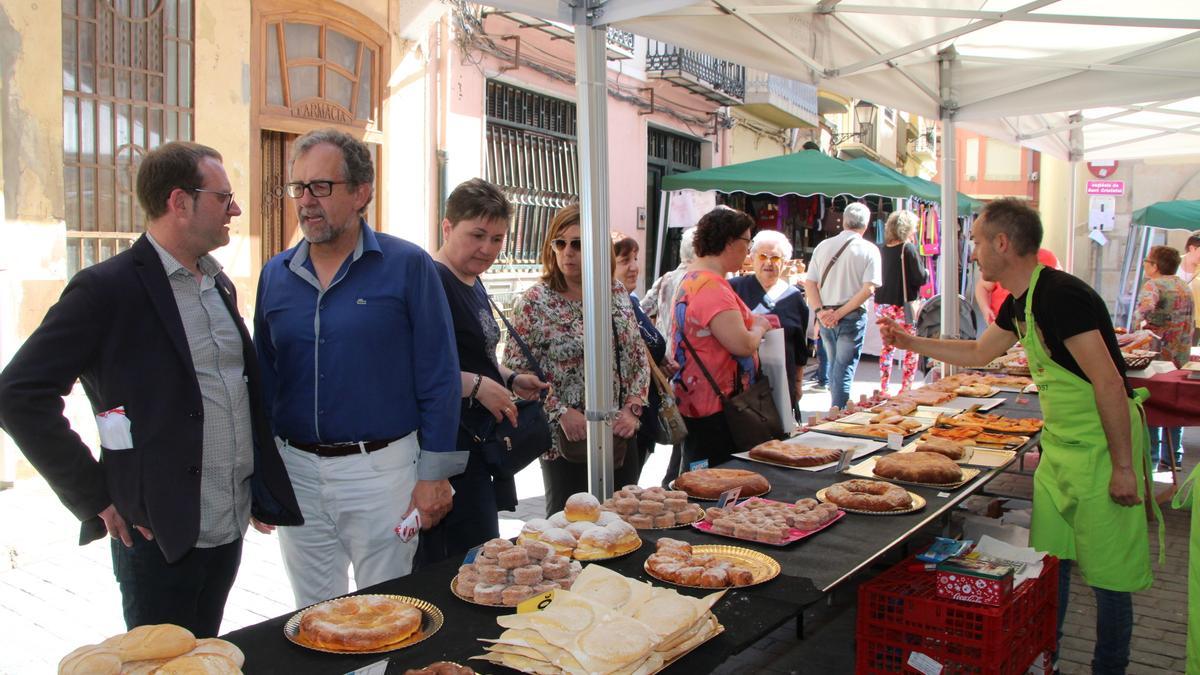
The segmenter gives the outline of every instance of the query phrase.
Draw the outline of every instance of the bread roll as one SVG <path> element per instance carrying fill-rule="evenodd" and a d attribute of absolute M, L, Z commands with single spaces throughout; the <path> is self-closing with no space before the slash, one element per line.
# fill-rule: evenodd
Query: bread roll
<path fill-rule="evenodd" d="M 239 668 L 243 667 L 245 660 L 244 654 L 238 646 L 228 641 L 217 638 L 205 638 L 197 640 L 197 646 L 191 650 L 187 655 L 212 654 L 223 656 L 231 661 Z"/>
<path fill-rule="evenodd" d="M 181 656 L 170 661 L 159 668 L 155 675 L 241 675 L 241 670 L 231 660 L 221 655 L 209 653 L 205 654 Z"/>
<path fill-rule="evenodd" d="M 594 522 L 599 518 L 600 506 L 599 501 L 592 495 L 588 493 L 577 493 L 572 495 L 567 499 L 563 512 L 567 520 L 571 522 L 584 521 Z"/>
<path fill-rule="evenodd" d="M 195 647 L 197 643 L 193 634 L 185 628 L 173 624 L 139 625 L 123 635 L 116 636 L 105 641 L 105 645 L 117 652 L 122 661 L 131 661 L 166 658 L 171 658 L 185 654 Z"/>
<path fill-rule="evenodd" d="M 64 657 L 59 663 L 58 670 L 59 675 L 118 675 L 121 671 L 122 660 L 116 651 L 107 648 L 102 645 L 85 645 L 74 650 Z"/>

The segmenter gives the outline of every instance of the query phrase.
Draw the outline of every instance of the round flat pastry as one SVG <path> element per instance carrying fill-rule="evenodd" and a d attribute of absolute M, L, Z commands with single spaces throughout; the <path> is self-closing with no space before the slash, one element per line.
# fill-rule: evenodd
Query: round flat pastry
<path fill-rule="evenodd" d="M 842 456 L 842 450 L 838 449 L 824 448 L 797 443 L 793 443 L 777 440 L 771 440 L 752 448 L 749 452 L 749 458 L 795 467 L 814 466 L 835 462 Z"/>
<path fill-rule="evenodd" d="M 758 496 L 770 491 L 770 484 L 763 476 L 755 472 L 737 469 L 700 469 L 681 474 L 674 482 L 674 488 L 687 492 L 690 496 L 703 499 L 716 499 L 725 491 L 735 487 L 742 487 L 741 497 Z"/>
<path fill-rule="evenodd" d="M 421 627 L 422 613 L 418 608 L 408 603 L 389 597 L 364 595 L 360 596 L 349 596 L 319 604 L 306 611 L 300 620 L 297 638 L 302 642 L 318 648 L 349 651 L 367 651 L 374 650 L 405 640 Z"/>
<path fill-rule="evenodd" d="M 886 482 L 863 479 L 853 479 L 832 485 L 826 489 L 825 496 L 829 501 L 844 508 L 862 511 L 872 511 L 881 512 L 905 509 L 912 507 L 912 499 L 907 491 L 900 487 Z"/>
<path fill-rule="evenodd" d="M 965 447 L 958 442 L 948 439 L 935 436 L 924 438 L 915 448 L 916 452 L 927 452 L 940 454 L 952 460 L 961 460 L 965 455 Z"/>
<path fill-rule="evenodd" d="M 963 476 L 961 467 L 952 460 L 941 454 L 930 452 L 914 452 L 912 453 L 897 453 L 877 458 L 874 469 L 874 474 L 881 477 L 920 483 L 939 484 L 948 484 L 961 481 Z"/>

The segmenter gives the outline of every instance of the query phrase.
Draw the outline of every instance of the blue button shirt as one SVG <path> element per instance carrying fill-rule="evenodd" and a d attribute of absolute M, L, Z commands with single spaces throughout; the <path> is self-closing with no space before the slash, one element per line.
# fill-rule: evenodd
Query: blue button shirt
<path fill-rule="evenodd" d="M 267 409 L 271 412 L 274 434 L 287 440 L 305 443 L 357 442 L 398 438 L 418 430 L 421 448 L 417 477 L 432 481 L 461 473 L 470 453 L 456 451 L 461 387 L 453 327 L 442 286 L 431 257 L 413 243 L 375 232 L 362 221 L 358 244 L 326 289 L 322 289 L 311 261 L 307 241 L 272 258 L 261 272 L 255 314 L 255 341 L 261 366 Z"/>

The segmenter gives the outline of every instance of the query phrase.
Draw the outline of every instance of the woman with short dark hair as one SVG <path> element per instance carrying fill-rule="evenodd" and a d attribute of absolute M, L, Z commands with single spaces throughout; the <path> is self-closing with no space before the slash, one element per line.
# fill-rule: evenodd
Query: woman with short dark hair
<path fill-rule="evenodd" d="M 1135 323 L 1151 331 L 1160 338 L 1162 356 L 1172 361 L 1178 369 L 1189 361 L 1193 327 L 1193 299 L 1188 286 L 1176 274 L 1182 258 L 1177 250 L 1168 246 L 1153 246 L 1142 263 L 1146 281 L 1139 294 L 1135 314 Z M 1182 461 L 1182 427 L 1151 427 L 1152 456 L 1157 462 L 1169 463 L 1168 444 L 1174 449 L 1177 467 Z"/>
<path fill-rule="evenodd" d="M 747 388 L 758 371 L 757 351 L 764 335 L 773 325 L 764 315 L 751 313 L 726 279 L 726 275 L 740 269 L 749 251 L 753 221 L 747 214 L 721 205 L 703 216 L 697 225 L 694 240 L 696 258 L 681 281 L 675 312 L 674 354 L 681 369 L 676 381 L 675 394 L 688 431 L 684 444 L 681 471 L 686 471 L 692 463 L 706 459 L 712 466 L 727 461 L 733 450 L 733 439 L 723 415 L 721 401 L 683 342 L 685 338 L 726 396 L 733 395 L 735 379 Z"/>

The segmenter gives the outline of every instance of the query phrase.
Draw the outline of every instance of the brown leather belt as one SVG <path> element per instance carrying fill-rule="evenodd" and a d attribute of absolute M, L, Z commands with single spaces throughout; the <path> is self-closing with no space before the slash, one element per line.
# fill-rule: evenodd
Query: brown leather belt
<path fill-rule="evenodd" d="M 382 440 L 359 442 L 350 442 L 331 444 L 313 444 L 287 441 L 288 445 L 297 449 L 323 457 L 339 457 L 372 452 L 382 449 L 393 443 L 398 439 Z"/>

